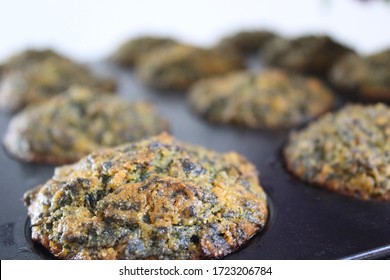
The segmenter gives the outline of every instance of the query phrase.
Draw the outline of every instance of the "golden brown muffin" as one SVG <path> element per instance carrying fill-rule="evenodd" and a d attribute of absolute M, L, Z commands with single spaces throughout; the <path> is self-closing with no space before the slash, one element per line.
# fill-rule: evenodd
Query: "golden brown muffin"
<path fill-rule="evenodd" d="M 182 91 L 187 89 L 194 82 L 201 78 L 226 73 L 243 67 L 242 63 L 237 63 L 236 59 L 232 59 L 218 51 L 203 49 L 185 45 L 176 45 L 164 48 L 153 52 L 139 62 L 137 69 L 138 76 L 146 84 L 154 88 L 164 90 Z"/>
<path fill-rule="evenodd" d="M 258 174 L 254 166 L 241 156 L 233 152 L 222 154 L 199 147 L 179 142 L 166 134 L 139 142 L 94 152 L 77 163 L 57 168 L 52 179 L 25 194 L 25 200 L 31 220 L 32 238 L 47 248 L 57 257 L 63 259 L 199 259 L 220 258 L 238 249 L 255 234 L 265 226 L 268 214 L 266 196 L 258 181 Z"/>
<path fill-rule="evenodd" d="M 100 79 L 91 74 L 89 70 L 83 66 L 77 64 L 66 58 L 54 55 L 50 55 L 41 60 L 33 62 L 7 72 L 4 76 L 0 84 L 0 109 L 13 112 L 21 109 L 30 104 L 34 104 L 39 103 L 61 93 L 74 85 L 85 86 L 107 93 L 112 92 L 115 88 L 115 82 L 108 79 Z"/>
<path fill-rule="evenodd" d="M 382 104 L 368 106 L 358 105 L 349 105 L 337 112 L 327 114 L 301 131 L 293 132 L 286 147 L 284 153 L 288 169 L 299 178 L 310 183 L 329 189 L 338 193 L 366 200 L 373 199 L 390 200 L 390 108 Z"/>
<path fill-rule="evenodd" d="M 57 164 L 74 162 L 91 152 L 101 147 L 118 145 L 129 141 L 133 141 L 158 134 L 167 129 L 168 125 L 167 121 L 159 116 L 151 105 L 144 103 L 129 103 L 115 96 L 95 93 L 85 88 L 73 87 L 68 92 L 57 96 L 46 102 L 28 107 L 12 118 L 4 138 L 4 145 L 8 152 L 17 158 L 24 161 Z"/>
<path fill-rule="evenodd" d="M 343 91 L 351 93 L 365 99 L 384 100 L 390 100 L 390 49 L 366 57 L 362 57 L 355 54 L 351 54 L 342 58 L 332 69 L 330 73 L 330 81 L 334 86 Z"/>
<path fill-rule="evenodd" d="M 323 85 L 320 80 L 313 78 L 308 78 L 298 75 L 292 75 L 280 70 L 267 70 L 259 74 L 247 72 L 240 72 L 232 73 L 219 77 L 201 80 L 194 85 L 190 91 L 189 98 L 190 104 L 195 112 L 212 122 L 221 123 L 229 123 L 254 128 L 264 128 L 287 127 L 293 126 L 304 122 L 317 116 L 327 111 L 332 108 L 334 100 L 332 92 Z"/>
<path fill-rule="evenodd" d="M 112 56 L 112 60 L 117 63 L 121 65 L 129 67 L 133 67 L 141 57 L 147 55 L 151 52 L 158 49 L 173 45 L 178 43 L 176 41 L 170 38 L 159 37 L 149 36 L 142 36 L 129 40 L 120 46 L 116 52 Z"/>
<path fill-rule="evenodd" d="M 321 75 L 326 75 L 335 62 L 345 55 L 352 52 L 351 49 L 335 41 L 327 36 L 304 36 L 296 39 L 290 40 L 282 38 L 276 38 L 267 43 L 261 51 L 261 58 L 269 65 L 277 67 L 285 68 L 290 70 Z"/>

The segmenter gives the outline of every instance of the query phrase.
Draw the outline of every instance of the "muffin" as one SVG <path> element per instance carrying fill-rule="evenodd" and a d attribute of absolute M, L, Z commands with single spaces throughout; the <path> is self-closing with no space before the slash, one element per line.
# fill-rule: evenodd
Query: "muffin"
<path fill-rule="evenodd" d="M 229 36 L 222 38 L 220 42 L 218 43 L 217 47 L 228 50 L 234 50 L 243 55 L 247 55 L 255 53 L 260 49 L 268 42 L 272 39 L 276 38 L 278 36 L 270 31 L 262 30 L 245 30 Z"/>
<path fill-rule="evenodd" d="M 381 200 L 390 200 L 390 107 L 381 104 L 367 106 L 359 105 L 349 105 L 334 113 L 327 114 L 301 131 L 293 132 L 290 136 L 289 141 L 284 151 L 287 168 L 300 179 L 338 193 L 366 200 L 376 199 Z"/>
<path fill-rule="evenodd" d="M 115 88 L 115 82 L 108 79 L 101 79 L 96 77 L 85 67 L 75 63 L 66 58 L 54 55 L 49 55 L 43 59 L 20 67 L 6 73 L 0 83 L 0 109 L 6 111 L 14 112 L 19 110 L 30 104 L 34 104 L 39 103 L 63 92 L 73 85 L 86 86 L 104 92 L 112 92 Z"/>
<path fill-rule="evenodd" d="M 32 239 L 38 241 L 59 259 L 203 259 L 220 258 L 238 249 L 260 230 L 264 228 L 268 216 L 266 196 L 258 181 L 258 174 L 254 166 L 241 156 L 234 152 L 222 154 L 199 147 L 179 142 L 166 134 L 157 137 L 95 152 L 74 164 L 57 168 L 52 179 L 25 194 L 25 201 L 31 221 Z"/>
<path fill-rule="evenodd" d="M 115 96 L 95 93 L 85 88 L 74 87 L 67 92 L 52 98 L 48 101 L 37 105 L 29 106 L 12 118 L 3 141 L 6 149 L 10 154 L 23 161 L 54 164 L 74 162 L 93 151 L 106 146 L 115 146 L 130 141 L 139 140 L 146 137 L 159 134 L 168 128 L 168 122 L 159 116 L 151 105 L 144 103 L 129 103 Z"/>
<path fill-rule="evenodd" d="M 112 56 L 112 60 L 118 64 L 128 67 L 133 67 L 136 63 L 141 57 L 146 55 L 152 51 L 169 46 L 173 45 L 178 43 L 176 41 L 170 38 L 159 37 L 149 36 L 142 36 L 129 40 L 120 46 Z"/>
<path fill-rule="evenodd" d="M 366 57 L 362 57 L 356 54 L 351 54 L 344 57 L 339 61 L 335 65 L 331 70 L 330 75 L 330 81 L 335 87 L 343 91 L 365 99 L 382 100 L 390 100 L 390 49 Z"/>
<path fill-rule="evenodd" d="M 226 73 L 244 66 L 237 62 L 236 59 L 232 59 L 218 51 L 203 49 L 185 45 L 175 45 L 151 53 L 140 61 L 137 67 L 137 72 L 140 79 L 147 85 L 153 88 L 162 90 L 183 91 L 187 89 L 194 82 L 201 78 Z"/>
<path fill-rule="evenodd" d="M 320 75 L 326 75 L 335 62 L 348 53 L 352 53 L 351 49 L 335 41 L 327 36 L 304 36 L 296 39 L 290 40 L 282 38 L 277 38 L 266 44 L 260 53 L 262 59 L 269 65 L 277 67 L 285 68 L 289 70 Z"/>
<path fill-rule="evenodd" d="M 218 77 L 201 80 L 192 87 L 188 99 L 193 110 L 211 122 L 231 124 L 254 128 L 265 128 L 290 127 L 302 123 L 323 113 L 332 108 L 334 100 L 332 92 L 328 89 L 317 78 L 308 78 L 298 75 L 292 75 L 280 70 L 268 70 L 258 74 L 249 72 L 237 72 Z"/>
<path fill-rule="evenodd" d="M 19 70 L 29 65 L 30 64 L 38 62 L 46 59 L 50 57 L 56 57 L 58 58 L 63 56 L 50 49 L 45 49 L 41 50 L 35 49 L 28 49 L 10 57 L 0 65 L 0 74 L 4 74 L 9 71 L 15 70 Z"/>

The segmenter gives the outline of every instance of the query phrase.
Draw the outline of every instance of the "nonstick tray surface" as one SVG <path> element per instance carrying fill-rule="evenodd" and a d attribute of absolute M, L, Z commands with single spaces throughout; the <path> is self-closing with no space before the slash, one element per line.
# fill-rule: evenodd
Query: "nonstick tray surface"
<path fill-rule="evenodd" d="M 289 129 L 269 130 L 253 130 L 236 127 L 215 125 L 210 124 L 193 113 L 186 102 L 185 95 L 181 93 L 158 92 L 144 87 L 130 71 L 118 68 L 105 62 L 92 64 L 97 72 L 111 74 L 118 78 L 120 95 L 127 100 L 147 100 L 154 103 L 158 110 L 172 122 L 171 133 L 178 139 L 222 152 L 237 151 L 255 164 L 260 172 L 260 181 L 269 197 L 270 219 L 265 230 L 258 234 L 239 251 L 229 255 L 224 259 L 336 259 L 349 258 L 353 259 L 380 258 L 390 256 L 390 202 L 363 201 L 343 196 L 311 186 L 299 180 L 286 171 L 281 153 L 289 133 Z M 26 209 L 22 201 L 23 192 L 51 178 L 54 166 L 22 163 L 9 157 L 2 148 L 0 154 L 0 259 L 40 259 L 53 258 L 43 248 L 31 241 Z M 0 136 L 3 137 L 10 117 L 3 113 L 0 116 Z M 344 104 L 345 100 L 338 105 Z"/>

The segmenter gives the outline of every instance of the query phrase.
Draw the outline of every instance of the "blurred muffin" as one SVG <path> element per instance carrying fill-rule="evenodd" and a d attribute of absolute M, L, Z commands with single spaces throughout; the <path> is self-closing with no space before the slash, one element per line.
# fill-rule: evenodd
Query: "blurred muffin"
<path fill-rule="evenodd" d="M 30 104 L 36 104 L 61 93 L 73 85 L 77 85 L 89 87 L 104 92 L 112 92 L 115 88 L 115 82 L 108 79 L 101 79 L 94 76 L 88 69 L 81 65 L 77 64 L 66 58 L 54 55 L 49 55 L 43 59 L 13 70 L 6 73 L 0 83 L 0 109 L 13 112 L 17 111 Z"/>
<path fill-rule="evenodd" d="M 346 54 L 352 52 L 351 49 L 335 41 L 327 36 L 305 36 L 290 40 L 282 38 L 277 38 L 266 44 L 260 53 L 262 59 L 268 64 L 272 66 L 285 68 L 290 70 L 321 75 L 325 75 L 334 64 L 339 59 Z"/>
<path fill-rule="evenodd" d="M 333 85 L 340 90 L 354 94 L 365 99 L 386 100 L 390 100 L 390 49 L 383 51 L 367 57 L 361 57 L 355 54 L 351 54 L 344 57 L 334 65 L 330 73 L 330 80 Z"/>
<path fill-rule="evenodd" d="M 262 128 L 289 127 L 302 123 L 327 111 L 332 108 L 334 100 L 332 92 L 323 85 L 320 80 L 313 78 L 307 78 L 297 75 L 292 75 L 280 70 L 269 70 L 258 74 L 247 72 L 240 72 L 232 73 L 219 77 L 201 80 L 194 85 L 190 91 L 189 97 L 189 101 L 194 111 L 208 120 L 212 122 L 221 123 L 230 123 L 253 128 Z"/>
<path fill-rule="evenodd" d="M 288 169 L 299 178 L 310 183 L 329 189 L 338 193 L 347 195 L 366 200 L 371 199 L 390 200 L 390 108 L 382 104 L 372 105 L 373 106 L 351 105 L 347 106 L 335 113 L 330 113 L 309 125 L 306 129 L 291 134 L 289 141 L 284 151 L 285 158 Z"/>
<path fill-rule="evenodd" d="M 31 221 L 32 239 L 38 241 L 60 259 L 201 259 L 220 258 L 238 249 L 254 235 L 265 226 L 268 214 L 266 196 L 258 180 L 258 174 L 254 166 L 241 156 L 233 152 L 222 154 L 199 147 L 179 142 L 167 135 L 162 135 L 139 142 L 94 152 L 77 163 L 57 168 L 52 179 L 25 194 L 25 201 Z"/>
<path fill-rule="evenodd" d="M 261 48 L 268 42 L 272 39 L 276 38 L 278 36 L 270 31 L 262 30 L 246 30 L 226 37 L 221 39 L 217 46 L 217 47 L 222 49 L 236 51 L 242 55 L 246 55 L 256 53 Z"/>
<path fill-rule="evenodd" d="M 89 153 L 104 146 L 115 146 L 125 142 L 139 140 L 146 137 L 158 134 L 168 128 L 168 123 L 156 113 L 152 106 L 146 103 L 129 103 L 115 96 L 95 93 L 85 88 L 73 87 L 69 91 L 40 104 L 28 107 L 12 118 L 4 138 L 4 146 L 10 154 L 24 161 L 57 164 L 74 162 Z"/>
<path fill-rule="evenodd" d="M 4 74 L 9 71 L 22 69 L 26 67 L 30 64 L 38 62 L 46 59 L 52 57 L 61 58 L 62 56 L 54 51 L 50 49 L 45 49 L 41 50 L 35 49 L 28 49 L 10 57 L 0 65 L 0 74 Z"/>
<path fill-rule="evenodd" d="M 198 48 L 186 45 L 174 45 L 151 53 L 140 61 L 137 68 L 137 73 L 141 80 L 147 85 L 154 88 L 164 90 L 182 91 L 187 89 L 192 83 L 201 78 L 226 73 L 244 67 L 234 59 L 217 51 Z"/>
<path fill-rule="evenodd" d="M 176 41 L 170 38 L 159 37 L 147 36 L 144 36 L 132 39 L 131 39 L 126 42 L 120 46 L 116 52 L 112 56 L 112 60 L 118 64 L 129 67 L 133 67 L 140 58 L 154 50 L 173 45 L 178 43 Z"/>

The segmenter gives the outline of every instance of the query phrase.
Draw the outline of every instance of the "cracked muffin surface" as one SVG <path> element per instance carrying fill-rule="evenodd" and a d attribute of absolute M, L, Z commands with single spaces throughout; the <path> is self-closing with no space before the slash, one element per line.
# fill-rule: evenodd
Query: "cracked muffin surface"
<path fill-rule="evenodd" d="M 358 56 L 357 54 L 351 54 L 342 58 L 342 59 L 335 64 L 330 73 L 330 81 L 335 87 L 366 99 L 390 100 L 390 49 L 365 57 Z"/>
<path fill-rule="evenodd" d="M 292 133 L 284 152 L 287 168 L 299 178 L 310 183 L 326 188 L 339 193 L 367 200 L 371 199 L 390 200 L 390 107 L 381 104 L 367 106 L 359 105 L 349 105 L 334 113 L 329 113 L 302 130 Z"/>
<path fill-rule="evenodd" d="M 188 87 L 200 78 L 226 73 L 244 67 L 236 57 L 232 58 L 228 55 L 214 49 L 203 49 L 186 45 L 178 44 L 163 49 L 152 52 L 142 59 L 137 66 L 137 73 L 140 79 L 147 85 L 153 88 L 164 90 L 182 91 L 188 89 Z"/>
<path fill-rule="evenodd" d="M 7 111 L 14 112 L 19 110 L 30 104 L 36 104 L 45 101 L 54 96 L 60 94 L 74 85 L 89 87 L 93 89 L 106 93 L 112 92 L 115 88 L 115 82 L 110 79 L 105 79 L 99 78 L 94 75 L 85 67 L 70 60 L 70 59 L 56 55 L 49 55 L 43 58 L 6 72 L 0 83 L 0 109 Z"/>
<path fill-rule="evenodd" d="M 264 227 L 268 216 L 266 196 L 258 180 L 258 174 L 254 166 L 237 153 L 232 152 L 221 154 L 201 147 L 179 142 L 165 133 L 156 137 L 94 152 L 77 163 L 57 168 L 52 179 L 25 194 L 25 201 L 31 221 L 32 239 L 39 242 L 59 258 L 66 259 L 201 259 L 220 258 L 238 249 L 255 234 Z"/>
<path fill-rule="evenodd" d="M 219 123 L 228 123 L 255 128 L 288 127 L 302 123 L 323 113 L 332 108 L 334 100 L 332 92 L 323 85 L 321 81 L 315 78 L 308 78 L 298 75 L 294 75 L 278 70 L 268 70 L 260 73 L 242 72 L 230 73 L 219 77 L 201 80 L 190 89 L 189 102 L 195 112 L 212 122 Z"/>
<path fill-rule="evenodd" d="M 3 142 L 6 149 L 9 153 L 19 159 L 26 161 L 57 164 L 74 162 L 96 149 L 107 146 L 113 146 L 159 134 L 168 128 L 168 122 L 158 114 L 150 104 L 141 102 L 131 103 L 112 95 L 96 93 L 87 88 L 73 87 L 69 91 L 38 105 L 29 106 L 13 117 L 10 122 Z"/>

